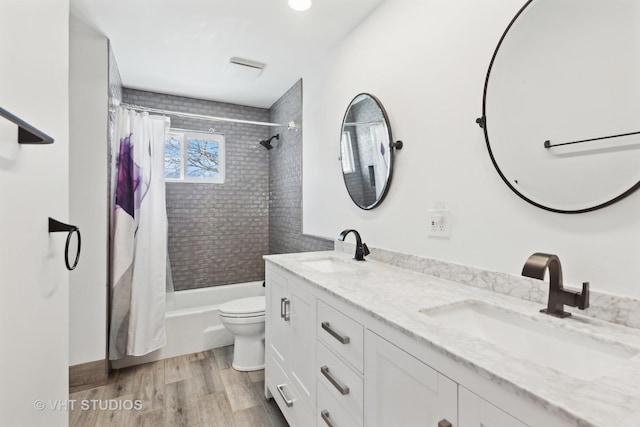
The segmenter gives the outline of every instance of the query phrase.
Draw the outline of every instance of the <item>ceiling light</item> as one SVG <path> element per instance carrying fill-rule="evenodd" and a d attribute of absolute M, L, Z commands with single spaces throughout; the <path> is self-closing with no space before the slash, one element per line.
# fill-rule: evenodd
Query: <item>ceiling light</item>
<path fill-rule="evenodd" d="M 290 7 L 294 10 L 299 11 L 304 11 L 310 8 L 313 1 L 309 0 L 288 0 L 288 3 Z"/>

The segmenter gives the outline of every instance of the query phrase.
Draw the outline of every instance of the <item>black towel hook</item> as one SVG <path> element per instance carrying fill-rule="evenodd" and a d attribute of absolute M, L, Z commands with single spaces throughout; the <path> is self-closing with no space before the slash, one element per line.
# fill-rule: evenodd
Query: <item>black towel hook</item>
<path fill-rule="evenodd" d="M 78 263 L 80 255 L 81 247 L 81 237 L 79 227 L 72 225 L 65 224 L 54 219 L 49 216 L 49 233 L 54 232 L 68 232 L 65 247 L 65 262 L 66 268 L 70 271 L 75 269 Z M 69 245 L 73 232 L 77 233 L 78 242 L 77 253 L 73 265 L 70 265 L 69 260 Z"/>

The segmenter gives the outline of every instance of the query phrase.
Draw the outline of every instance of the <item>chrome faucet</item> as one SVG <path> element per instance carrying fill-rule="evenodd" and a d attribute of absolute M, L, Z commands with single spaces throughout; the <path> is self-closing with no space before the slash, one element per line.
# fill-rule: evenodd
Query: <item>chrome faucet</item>
<path fill-rule="evenodd" d="M 357 230 L 353 229 L 348 229 L 342 231 L 338 237 L 338 240 L 343 241 L 349 233 L 353 233 L 356 238 L 356 248 L 355 252 L 354 259 L 358 261 L 365 261 L 364 256 L 368 255 L 370 252 L 366 244 L 362 242 L 361 237 Z"/>
<path fill-rule="evenodd" d="M 560 261 L 557 255 L 542 253 L 535 253 L 527 259 L 522 271 L 522 275 L 540 280 L 544 279 L 545 272 L 548 267 L 550 279 L 550 287 L 547 308 L 539 310 L 549 315 L 562 318 L 571 316 L 571 313 L 564 311 L 564 304 L 584 310 L 589 307 L 589 282 L 583 282 L 581 292 L 564 289 L 562 281 L 562 270 Z"/>

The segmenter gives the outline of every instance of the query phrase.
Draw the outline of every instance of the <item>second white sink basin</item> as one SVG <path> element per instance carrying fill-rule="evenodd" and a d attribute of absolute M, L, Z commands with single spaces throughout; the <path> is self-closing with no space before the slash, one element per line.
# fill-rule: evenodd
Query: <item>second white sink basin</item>
<path fill-rule="evenodd" d="M 580 333 L 559 328 L 549 323 L 495 306 L 477 301 L 465 301 L 455 305 L 422 310 L 420 312 L 430 316 L 445 326 L 459 331 L 470 336 L 482 339 L 502 349 L 508 354 L 518 358 L 528 360 L 542 366 L 548 367 L 581 380 L 594 380 L 636 355 L 630 350 L 605 343 Z M 562 321 L 571 321 L 569 318 Z"/>
<path fill-rule="evenodd" d="M 318 259 L 306 261 L 301 261 L 301 264 L 312 268 L 319 271 L 326 273 L 330 273 L 346 271 L 352 267 L 348 263 L 338 260 L 334 258 L 322 258 Z"/>

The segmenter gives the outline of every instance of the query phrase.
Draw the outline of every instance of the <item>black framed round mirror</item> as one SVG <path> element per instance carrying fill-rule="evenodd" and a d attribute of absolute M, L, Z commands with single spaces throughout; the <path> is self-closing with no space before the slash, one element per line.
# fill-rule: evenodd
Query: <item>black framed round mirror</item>
<path fill-rule="evenodd" d="M 393 142 L 390 124 L 386 112 L 381 103 L 375 96 L 362 92 L 351 101 L 346 111 L 342 122 L 340 144 L 340 161 L 344 180 L 348 193 L 355 204 L 362 209 L 367 210 L 377 207 L 384 199 L 390 187 L 394 163 L 394 150 L 402 148 L 402 141 Z"/>
<path fill-rule="evenodd" d="M 605 207 L 626 197 L 640 186 L 640 103 L 640 38 L 636 36 L 639 22 L 637 0 L 562 0 L 528 0 L 509 24 L 495 50 L 486 76 L 483 99 L 483 116 L 476 121 L 483 128 L 490 157 L 499 175 L 509 188 L 524 200 L 542 209 L 560 213 L 582 213 Z"/>

